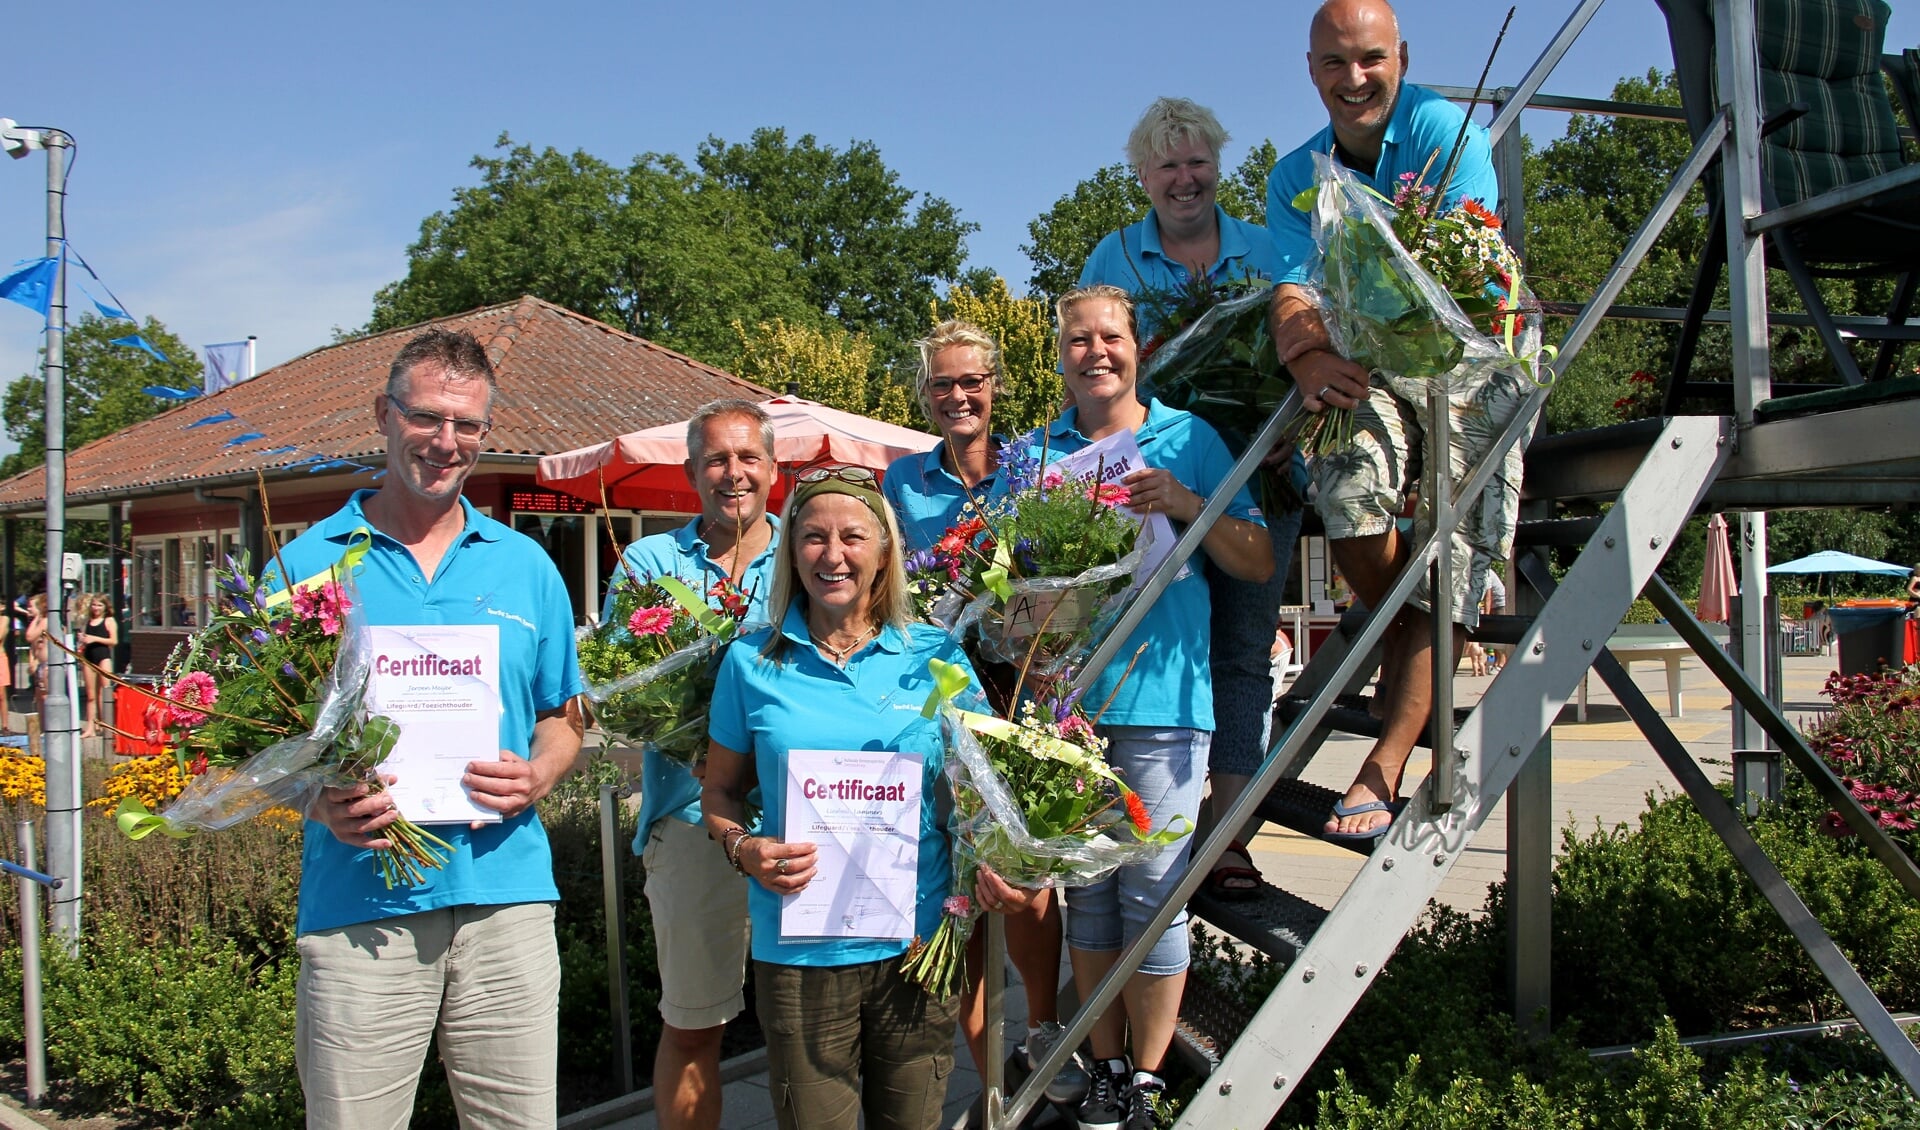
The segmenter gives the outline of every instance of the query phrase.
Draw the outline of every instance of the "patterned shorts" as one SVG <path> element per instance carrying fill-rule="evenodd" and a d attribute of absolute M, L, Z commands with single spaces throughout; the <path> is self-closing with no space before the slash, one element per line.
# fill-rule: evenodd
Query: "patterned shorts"
<path fill-rule="evenodd" d="M 1413 403 L 1388 390 L 1376 374 L 1373 394 L 1354 412 L 1354 447 L 1313 461 L 1310 470 L 1316 492 L 1314 503 L 1330 539 L 1376 536 L 1389 530 L 1421 483 L 1429 407 L 1424 397 Z M 1489 565 L 1508 556 L 1517 515 L 1525 435 L 1465 512 L 1451 540 L 1454 620 L 1469 627 L 1476 626 Z M 1498 371 L 1478 387 L 1449 395 L 1449 476 L 1456 485 L 1468 477 L 1474 465 L 1523 406 L 1530 390 L 1524 379 Z M 1414 542 L 1421 541 L 1433 527 L 1429 500 L 1421 496 L 1415 515 Z M 1425 576 L 1413 592 L 1415 602 L 1428 611 L 1433 607 Z"/>

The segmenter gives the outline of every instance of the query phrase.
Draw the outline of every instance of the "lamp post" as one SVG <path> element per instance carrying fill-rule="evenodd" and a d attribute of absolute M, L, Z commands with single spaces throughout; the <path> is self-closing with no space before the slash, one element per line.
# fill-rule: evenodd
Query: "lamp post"
<path fill-rule="evenodd" d="M 0 146 L 16 160 L 39 148 L 47 153 L 47 257 L 55 262 L 46 320 L 43 371 L 45 391 L 45 510 L 48 640 L 68 644 L 64 579 L 65 490 L 64 365 L 65 302 L 64 219 L 66 151 L 73 146 L 72 137 L 54 128 L 19 128 L 9 119 L 0 119 Z M 77 949 L 80 933 L 81 866 L 81 791 L 74 705 L 69 689 L 73 671 L 72 656 L 62 647 L 49 645 L 43 675 L 46 681 L 42 737 L 46 775 L 48 871 L 63 882 L 50 895 L 51 928 L 71 952 Z"/>

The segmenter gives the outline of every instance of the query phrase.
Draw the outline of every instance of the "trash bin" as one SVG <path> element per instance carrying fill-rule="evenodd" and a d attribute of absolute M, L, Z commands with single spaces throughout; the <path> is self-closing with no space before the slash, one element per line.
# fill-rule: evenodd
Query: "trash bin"
<path fill-rule="evenodd" d="M 122 683 L 115 688 L 114 701 L 115 730 L 114 752 L 128 756 L 146 756 L 166 752 L 161 744 L 147 741 L 144 736 L 149 732 L 148 711 L 160 703 L 158 678 L 151 676 L 122 676 Z"/>
<path fill-rule="evenodd" d="M 1844 676 L 1876 673 L 1884 667 L 1898 668 L 1907 662 L 1907 617 L 1903 608 L 1832 608 L 1827 611 L 1839 644 L 1840 673 Z"/>

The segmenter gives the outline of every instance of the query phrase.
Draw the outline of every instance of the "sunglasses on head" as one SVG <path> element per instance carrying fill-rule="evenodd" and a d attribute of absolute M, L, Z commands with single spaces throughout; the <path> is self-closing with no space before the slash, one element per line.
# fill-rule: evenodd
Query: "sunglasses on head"
<path fill-rule="evenodd" d="M 797 482 L 802 485 L 819 483 L 831 480 L 836 480 L 857 486 L 872 487 L 876 486 L 878 481 L 876 474 L 866 467 L 847 465 L 821 466 L 804 471 L 798 477 Z"/>

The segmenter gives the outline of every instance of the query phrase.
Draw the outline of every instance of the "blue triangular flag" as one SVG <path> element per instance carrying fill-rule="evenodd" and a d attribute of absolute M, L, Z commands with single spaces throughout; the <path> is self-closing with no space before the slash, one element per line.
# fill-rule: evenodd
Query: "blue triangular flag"
<path fill-rule="evenodd" d="M 330 469 L 337 466 L 343 465 L 345 461 L 337 460 L 326 460 L 309 467 L 308 470 L 310 474 Z"/>
<path fill-rule="evenodd" d="M 236 418 L 232 412 L 222 412 L 204 417 L 188 425 L 188 429 L 219 423 L 227 422 Z"/>
<path fill-rule="evenodd" d="M 0 280 L 0 297 L 35 311 L 44 316 L 48 313 L 51 302 L 51 293 L 57 270 L 57 260 L 48 257 L 29 261 Z"/>
<path fill-rule="evenodd" d="M 176 400 L 187 400 L 195 398 L 201 395 L 200 390 L 194 389 L 178 389 L 165 386 L 152 385 L 144 387 L 142 391 L 146 394 L 158 398 Z"/>
<path fill-rule="evenodd" d="M 253 432 L 247 432 L 229 439 L 223 446 L 229 447 L 252 442 L 265 438 L 265 433 Z"/>
<path fill-rule="evenodd" d="M 83 284 L 78 287 L 93 304 L 102 316 L 111 320 L 134 320 L 126 312 L 115 305 L 104 302 L 90 292 Z"/>
<path fill-rule="evenodd" d="M 138 334 L 134 334 L 111 340 L 110 344 L 119 345 L 144 351 L 162 362 L 167 362 L 168 358 Z"/>

